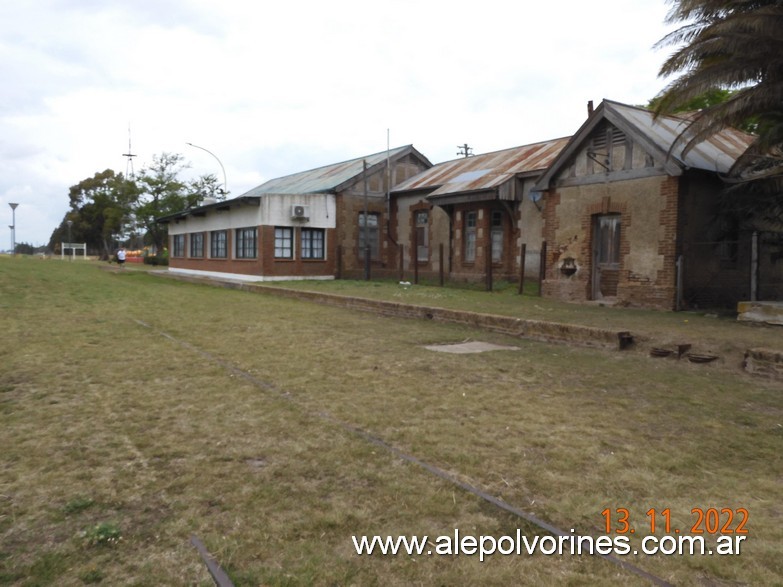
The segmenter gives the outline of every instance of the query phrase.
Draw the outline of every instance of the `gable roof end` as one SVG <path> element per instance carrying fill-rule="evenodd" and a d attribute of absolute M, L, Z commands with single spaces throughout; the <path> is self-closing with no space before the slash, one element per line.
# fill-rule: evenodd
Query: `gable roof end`
<path fill-rule="evenodd" d="M 367 162 L 368 173 L 384 166 L 388 155 L 389 160 L 396 160 L 413 153 L 428 166 L 432 164 L 411 145 L 393 149 L 358 158 L 313 169 L 270 180 L 261 185 L 246 192 L 245 196 L 258 196 L 266 194 L 334 193 L 355 182 L 363 174 L 363 162 Z"/>
<path fill-rule="evenodd" d="M 728 173 L 735 161 L 755 139 L 751 135 L 735 129 L 726 129 L 699 144 L 686 154 L 682 154 L 683 148 L 671 149 L 687 125 L 687 118 L 679 116 L 661 116 L 655 118 L 652 111 L 607 100 L 603 100 L 539 180 L 533 189 L 541 191 L 548 189 L 553 180 L 582 148 L 600 122 L 606 120 L 615 126 L 660 162 L 662 170 L 673 176 L 681 175 L 685 169 L 699 169 L 724 174 Z"/>

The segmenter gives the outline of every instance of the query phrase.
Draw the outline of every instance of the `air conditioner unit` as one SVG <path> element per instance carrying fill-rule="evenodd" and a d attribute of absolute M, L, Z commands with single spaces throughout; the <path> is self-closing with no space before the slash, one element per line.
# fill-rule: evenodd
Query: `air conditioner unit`
<path fill-rule="evenodd" d="M 293 205 L 291 209 L 291 217 L 297 219 L 309 219 L 309 207 L 301 205 Z"/>

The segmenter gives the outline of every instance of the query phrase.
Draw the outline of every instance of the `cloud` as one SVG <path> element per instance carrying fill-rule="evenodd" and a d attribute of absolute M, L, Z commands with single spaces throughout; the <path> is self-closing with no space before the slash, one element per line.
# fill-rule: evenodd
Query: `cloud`
<path fill-rule="evenodd" d="M 181 152 L 192 165 L 189 174 L 222 173 L 210 155 L 186 145 L 188 141 L 213 151 L 225 166 L 230 191 L 236 196 L 268 179 L 385 149 L 388 128 L 393 146 L 412 143 L 434 163 L 456 157 L 456 145 L 468 142 L 478 153 L 569 135 L 585 121 L 587 100 L 609 99 L 644 104 L 664 86 L 656 73 L 666 55 L 651 48 L 666 33 L 664 0 L 607 0 L 601 6 L 576 0 L 556 3 L 444 0 L 371 3 L 348 0 L 294 0 L 284 3 L 249 3 L 237 0 L 180 0 L 109 3 L 99 0 L 34 1 L 0 6 L 0 73 L 5 85 L 0 107 L 0 212 L 9 201 L 17 201 L 17 241 L 45 244 L 67 210 L 68 187 L 107 168 L 125 172 L 130 126 L 136 171 L 162 152 Z"/>

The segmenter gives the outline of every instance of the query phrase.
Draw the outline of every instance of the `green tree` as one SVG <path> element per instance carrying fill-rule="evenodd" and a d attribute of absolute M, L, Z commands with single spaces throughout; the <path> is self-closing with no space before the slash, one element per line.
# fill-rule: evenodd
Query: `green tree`
<path fill-rule="evenodd" d="M 141 171 L 137 178 L 137 184 L 139 188 L 139 197 L 134 207 L 134 215 L 137 223 L 146 233 L 148 241 L 160 251 L 166 246 L 167 232 L 166 226 L 155 222 L 158 217 L 190 208 L 197 204 L 199 198 L 189 190 L 187 184 L 179 179 L 179 175 L 187 166 L 183 161 L 183 155 L 164 152 L 160 155 L 153 156 L 153 163 Z"/>
<path fill-rule="evenodd" d="M 685 23 L 663 39 L 658 46 L 679 46 L 660 69 L 661 76 L 681 74 L 669 84 L 657 99 L 656 110 L 658 114 L 676 112 L 711 92 L 730 91 L 727 99 L 705 104 L 678 140 L 686 153 L 700 142 L 729 126 L 738 127 L 749 124 L 757 136 L 756 140 L 735 165 L 730 179 L 742 185 L 746 193 L 756 195 L 748 199 L 754 209 L 763 206 L 770 217 L 783 221 L 783 207 L 779 196 L 783 188 L 783 3 L 778 0 L 672 0 L 673 7 L 668 16 L 669 23 Z"/>
<path fill-rule="evenodd" d="M 219 200 L 225 199 L 226 194 L 220 185 L 216 176 L 208 174 L 187 182 L 180 179 L 181 172 L 190 167 L 184 160 L 182 154 L 163 153 L 153 157 L 153 163 L 141 171 L 136 180 L 139 196 L 133 207 L 133 212 L 136 222 L 146 233 L 146 239 L 160 251 L 165 247 L 167 240 L 167 225 L 156 223 L 157 218 L 197 206 L 207 197 Z"/>
<path fill-rule="evenodd" d="M 20 243 L 16 243 L 15 249 L 15 253 L 17 254 L 32 255 L 36 253 L 36 249 L 33 245 L 29 243 L 22 242 Z"/>
<path fill-rule="evenodd" d="M 206 174 L 194 180 L 189 183 L 189 188 L 196 199 L 200 202 L 208 198 L 220 201 L 225 200 L 227 193 L 219 182 L 217 176 L 213 174 Z"/>
<path fill-rule="evenodd" d="M 156 246 L 159 251 L 165 247 L 167 236 L 166 226 L 155 223 L 158 217 L 190 208 L 197 205 L 206 198 L 225 199 L 225 193 L 215 175 L 204 175 L 190 181 L 180 179 L 181 172 L 188 167 L 180 154 L 163 153 L 153 157 L 153 163 L 142 170 L 137 177 L 126 177 L 109 169 L 83 180 L 69 189 L 69 210 L 50 238 L 49 249 L 57 252 L 61 243 L 70 239 L 74 242 L 86 242 L 90 250 L 100 250 L 102 258 L 107 259 L 112 255 L 118 240 L 125 242 L 134 234 L 143 233 L 146 241 Z M 68 220 L 71 224 L 69 231 Z"/>
<path fill-rule="evenodd" d="M 69 189 L 69 210 L 58 227 L 54 231 L 50 239 L 49 248 L 54 251 L 58 250 L 60 243 L 68 240 L 69 236 L 73 242 L 85 242 L 90 249 L 101 251 L 101 258 L 108 258 L 114 246 L 113 237 L 123 231 L 130 221 L 132 205 L 138 196 L 134 182 L 127 179 L 121 174 L 117 174 L 112 170 L 108 169 L 83 180 Z M 67 224 L 68 220 L 72 223 L 70 231 Z"/>

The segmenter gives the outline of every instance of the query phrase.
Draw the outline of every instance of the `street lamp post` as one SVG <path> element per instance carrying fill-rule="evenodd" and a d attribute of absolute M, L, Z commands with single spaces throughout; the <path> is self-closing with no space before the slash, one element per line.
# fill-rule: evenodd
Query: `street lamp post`
<path fill-rule="evenodd" d="M 72 220 L 67 220 L 66 223 L 68 227 L 68 244 L 71 250 L 70 262 L 71 261 L 73 260 L 73 246 L 71 240 L 72 240 L 71 235 L 71 229 L 73 222 Z"/>
<path fill-rule="evenodd" d="M 220 166 L 222 170 L 224 181 L 224 194 L 227 195 L 228 193 L 226 175 L 225 169 L 222 163 L 218 157 L 213 153 L 207 149 L 189 142 L 186 142 L 186 144 L 192 147 L 202 150 L 206 152 L 216 159 Z"/>
<path fill-rule="evenodd" d="M 8 203 L 12 210 L 12 225 L 10 226 L 12 234 L 12 255 L 16 255 L 15 238 L 15 210 L 19 204 L 17 203 Z"/>

